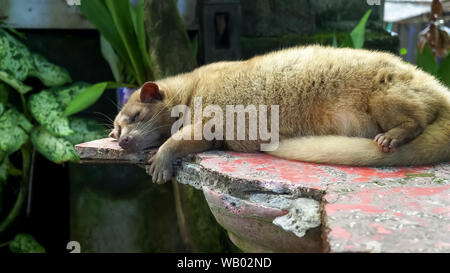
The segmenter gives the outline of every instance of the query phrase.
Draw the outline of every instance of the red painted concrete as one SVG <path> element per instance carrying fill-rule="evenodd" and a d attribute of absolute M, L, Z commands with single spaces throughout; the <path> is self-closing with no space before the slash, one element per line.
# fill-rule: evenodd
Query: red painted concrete
<path fill-rule="evenodd" d="M 229 179 L 229 183 L 240 183 L 244 186 L 252 185 L 270 192 L 289 192 L 301 196 L 313 197 L 322 203 L 322 224 L 323 236 L 330 252 L 450 252 L 450 163 L 430 166 L 392 168 L 380 168 L 322 165 L 285 160 L 262 154 L 248 154 L 220 151 L 211 151 L 197 155 L 197 161 L 205 172 L 217 174 Z M 215 192 L 214 188 L 209 188 L 205 193 L 213 211 L 223 210 L 225 216 L 223 225 L 238 233 L 241 222 L 242 232 L 236 236 L 253 241 L 260 237 L 250 233 L 258 232 L 248 216 L 253 213 L 260 216 L 270 223 L 280 210 L 256 204 L 245 204 L 238 208 L 234 207 L 225 200 L 216 199 L 223 193 Z M 100 147 L 110 149 L 118 149 L 112 144 L 104 145 L 100 142 L 112 140 L 102 140 L 77 146 L 79 150 Z"/>
<path fill-rule="evenodd" d="M 430 166 L 391 168 L 380 168 L 322 165 L 285 160 L 262 154 L 250 154 L 223 152 L 207 152 L 199 155 L 203 167 L 234 179 L 235 182 L 251 180 L 263 187 L 274 190 L 281 189 L 298 190 L 321 193 L 324 208 L 323 213 L 325 237 L 331 252 L 413 252 L 417 251 L 434 252 L 450 252 L 448 229 L 450 221 L 450 164 Z"/>

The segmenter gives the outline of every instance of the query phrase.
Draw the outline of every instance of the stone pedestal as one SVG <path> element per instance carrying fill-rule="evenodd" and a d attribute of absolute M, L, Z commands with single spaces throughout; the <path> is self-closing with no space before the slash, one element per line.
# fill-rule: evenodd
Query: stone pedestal
<path fill-rule="evenodd" d="M 263 154 L 249 154 L 220 151 L 210 151 L 180 160 L 175 166 L 175 183 L 180 183 L 194 191 L 201 190 L 209 207 L 218 223 L 227 230 L 229 237 L 238 247 L 247 252 L 450 252 L 450 239 L 448 235 L 450 198 L 450 163 L 429 166 L 409 167 L 386 167 L 380 168 L 325 165 L 306 163 L 281 159 Z M 124 161 L 129 156 L 110 138 L 77 145 L 77 150 L 84 163 Z M 202 231 L 205 216 L 210 214 L 192 201 L 180 200 L 178 204 L 187 203 L 192 211 L 180 222 L 199 223 L 195 229 L 186 229 L 195 239 L 218 233 L 210 230 Z M 144 162 L 145 153 L 133 155 L 137 164 Z M 224 246 L 216 236 L 208 245 Z M 199 202 L 199 195 L 194 198 Z"/>

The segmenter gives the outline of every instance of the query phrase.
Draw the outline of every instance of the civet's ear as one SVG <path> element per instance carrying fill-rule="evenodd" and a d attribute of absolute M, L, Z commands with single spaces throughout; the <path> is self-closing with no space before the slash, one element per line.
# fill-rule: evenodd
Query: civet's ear
<path fill-rule="evenodd" d="M 152 82 L 147 82 L 141 87 L 140 96 L 140 101 L 144 103 L 148 103 L 152 102 L 156 100 L 162 100 L 162 97 L 157 84 Z"/>

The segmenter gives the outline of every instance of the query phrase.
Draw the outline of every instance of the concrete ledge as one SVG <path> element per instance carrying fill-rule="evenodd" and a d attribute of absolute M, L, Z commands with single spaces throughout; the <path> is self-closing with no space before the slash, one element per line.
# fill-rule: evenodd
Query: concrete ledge
<path fill-rule="evenodd" d="M 285 160 L 262 154 L 249 154 L 220 151 L 210 151 L 186 158 L 175 164 L 175 180 L 202 190 L 216 220 L 227 230 L 232 241 L 243 250 L 249 252 L 450 252 L 450 163 L 431 166 L 392 168 L 377 168 L 322 165 Z M 151 151 L 131 155 L 126 153 L 111 139 L 103 139 L 77 145 L 76 149 L 83 163 L 96 162 L 127 162 L 144 165 Z"/>

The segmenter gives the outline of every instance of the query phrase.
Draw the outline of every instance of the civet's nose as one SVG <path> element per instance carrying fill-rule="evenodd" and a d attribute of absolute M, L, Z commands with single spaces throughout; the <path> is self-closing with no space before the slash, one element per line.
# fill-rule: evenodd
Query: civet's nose
<path fill-rule="evenodd" d="M 133 139 L 129 138 L 131 137 L 125 136 L 121 138 L 119 142 L 119 146 L 123 148 L 123 149 L 127 149 L 130 148 L 131 144 L 131 140 Z"/>

